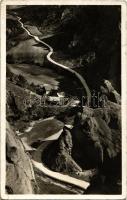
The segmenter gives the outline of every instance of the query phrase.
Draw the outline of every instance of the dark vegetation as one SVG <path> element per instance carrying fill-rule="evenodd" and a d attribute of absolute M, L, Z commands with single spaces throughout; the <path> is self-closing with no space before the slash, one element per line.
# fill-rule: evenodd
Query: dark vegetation
<path fill-rule="evenodd" d="M 21 28 L 19 23 L 18 22 L 16 18 L 14 18 L 10 15 L 7 16 L 7 20 L 6 24 L 7 22 L 6 35 L 7 39 L 6 42 L 7 40 L 6 47 L 7 45 L 7 50 L 8 50 L 13 47 L 17 45 L 18 43 L 19 42 L 17 37 L 18 35 L 23 33 L 24 32 L 22 28 Z"/>
<path fill-rule="evenodd" d="M 91 185 L 89 189 L 88 188 L 88 193 L 96 193 L 107 194 L 111 194 L 120 193 L 121 191 L 119 183 L 121 179 L 121 139 L 120 110 L 120 106 L 110 102 L 107 103 L 107 108 L 103 109 L 92 109 L 85 107 L 82 113 L 80 112 L 75 116 L 74 123 L 74 128 L 70 131 L 65 128 L 59 140 L 54 142 L 47 148 L 43 154 L 42 160 L 49 167 L 53 170 L 73 175 L 78 172 L 83 180 L 91 181 Z M 116 123 L 114 127 L 112 127 L 112 117 L 116 119 Z M 86 175 L 87 170 L 90 172 Z"/>
<path fill-rule="evenodd" d="M 88 80 L 89 87 L 98 89 L 100 85 L 100 81 L 104 78 L 110 80 L 115 88 L 120 92 L 120 80 L 121 50 L 121 37 L 120 33 L 121 11 L 120 6 L 41 6 L 43 7 L 35 6 L 29 6 L 29 13 L 27 8 L 18 9 L 17 12 L 23 19 L 23 21 L 36 26 L 45 33 L 50 30 L 50 32 L 57 33 L 62 33 L 51 38 L 48 38 L 46 41 L 54 47 L 56 51 L 62 51 L 66 55 L 66 59 L 80 59 L 81 64 L 77 64 L 82 68 L 82 74 Z M 93 76 L 97 78 L 92 79 Z M 36 12 L 36 18 L 34 17 Z M 57 58 L 59 55 L 57 53 Z"/>
<path fill-rule="evenodd" d="M 38 85 L 34 85 L 33 83 L 29 84 L 28 82 L 21 74 L 17 75 L 13 73 L 8 69 L 10 68 L 7 68 L 6 74 L 8 81 L 10 81 L 14 84 L 21 87 L 22 88 L 27 89 L 39 95 L 43 95 L 42 96 L 46 93 L 46 90 L 44 86 Z"/>
<path fill-rule="evenodd" d="M 59 139 L 46 148 L 42 157 L 46 165 L 53 170 L 74 176 L 91 182 L 91 187 L 85 192 L 89 194 L 121 194 L 121 108 L 120 103 L 121 81 L 121 36 L 120 31 L 121 11 L 119 6 L 31 6 L 25 6 L 11 10 L 12 15 L 16 14 L 22 17 L 22 21 L 26 24 L 37 26 L 44 36 L 53 33 L 53 36 L 44 40 L 55 49 L 54 59 L 60 62 L 69 64 L 85 78 L 91 91 L 94 90 L 97 95 L 98 90 L 101 95 L 105 94 L 106 98 L 105 106 L 88 108 L 87 106 L 74 108 L 69 107 L 65 108 L 61 107 L 41 107 L 38 103 L 39 100 L 46 92 L 45 88 L 39 85 L 29 84 L 23 76 L 19 75 L 15 75 L 7 69 L 7 120 L 18 130 L 22 130 L 28 125 L 30 121 L 49 117 L 55 115 L 57 119 L 67 124 L 73 125 L 73 129 L 64 128 L 63 132 Z M 23 32 L 17 21 L 11 18 L 7 20 L 7 50 L 17 45 L 17 39 Z M 76 88 L 72 88 L 68 80 L 66 84 L 78 95 Z M 33 145 L 36 149 L 41 141 L 36 141 Z M 31 98 L 31 104 L 29 104 L 31 90 L 35 94 Z M 6 61 L 15 62 L 10 56 Z M 12 192 L 8 186 L 6 191 Z M 28 103 L 24 105 L 24 98 Z M 91 173 L 85 176 L 87 171 Z M 61 85 L 65 86 L 61 80 Z M 38 176 L 40 185 L 40 176 Z M 103 80 L 107 79 L 108 83 Z"/>

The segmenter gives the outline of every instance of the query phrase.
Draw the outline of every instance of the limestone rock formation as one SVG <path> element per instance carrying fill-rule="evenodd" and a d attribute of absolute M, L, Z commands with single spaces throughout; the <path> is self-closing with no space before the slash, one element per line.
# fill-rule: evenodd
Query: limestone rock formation
<path fill-rule="evenodd" d="M 9 194 L 34 194 L 36 191 L 36 183 L 34 177 L 34 173 L 31 162 L 29 157 L 25 151 L 20 139 L 16 135 L 8 123 L 7 122 L 7 126 L 6 149 L 6 192 Z"/>
<path fill-rule="evenodd" d="M 120 116 L 121 114 L 121 110 L 120 105 L 113 102 L 107 101 L 106 107 L 102 109 L 103 108 L 92 109 L 84 106 L 83 112 L 79 115 L 75 121 L 74 127 L 72 131 L 73 140 L 73 147 L 72 156 L 76 162 L 83 170 L 87 170 L 92 168 L 96 168 L 101 176 L 105 176 L 105 185 L 108 181 L 109 184 L 112 183 L 116 186 L 121 178 L 121 124 L 121 120 Z"/>
<path fill-rule="evenodd" d="M 101 92 L 106 95 L 107 95 L 109 99 L 110 99 L 114 102 L 118 104 L 121 104 L 121 98 L 119 93 L 115 90 L 110 81 L 106 80 L 104 80 L 104 82 L 102 86 L 100 86 Z"/>
<path fill-rule="evenodd" d="M 72 145 L 72 137 L 70 131 L 65 128 L 63 132 L 58 141 L 55 142 L 49 147 L 48 148 L 43 155 L 43 158 L 46 154 L 46 159 L 44 159 L 48 166 L 50 166 L 52 170 L 60 172 L 68 173 L 72 172 L 77 172 L 82 171 L 81 167 L 74 161 L 71 155 L 73 143 Z"/>

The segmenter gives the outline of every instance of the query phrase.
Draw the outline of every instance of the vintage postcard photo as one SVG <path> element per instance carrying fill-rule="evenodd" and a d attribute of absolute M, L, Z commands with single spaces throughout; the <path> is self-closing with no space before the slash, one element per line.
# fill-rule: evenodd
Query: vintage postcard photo
<path fill-rule="evenodd" d="M 126 17 L 126 3 L 123 1 L 109 1 L 57 0 L 23 0 L 3 0 L 1 3 L 1 199 L 49 199 L 122 199 L 126 198 L 126 129 L 127 120 L 126 116 L 127 112 L 126 105 L 126 78 L 127 74 L 126 65 Z"/>

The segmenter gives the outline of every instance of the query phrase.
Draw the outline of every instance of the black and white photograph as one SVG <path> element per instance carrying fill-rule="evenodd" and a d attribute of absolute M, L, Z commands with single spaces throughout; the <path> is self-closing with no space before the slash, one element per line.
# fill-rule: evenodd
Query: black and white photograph
<path fill-rule="evenodd" d="M 3 12 L 1 19 L 2 42 L 1 55 L 2 62 L 1 68 L 1 151 L 2 199 L 19 199 L 27 197 L 27 199 L 70 198 L 90 199 L 98 196 L 106 199 L 125 196 L 126 178 L 125 169 L 126 127 L 126 84 L 125 49 L 126 45 L 125 34 L 125 17 L 126 6 L 125 2 L 117 1 L 64 1 L 21 1 L 15 0 L 13 5 L 13 1 L 4 1 Z"/>

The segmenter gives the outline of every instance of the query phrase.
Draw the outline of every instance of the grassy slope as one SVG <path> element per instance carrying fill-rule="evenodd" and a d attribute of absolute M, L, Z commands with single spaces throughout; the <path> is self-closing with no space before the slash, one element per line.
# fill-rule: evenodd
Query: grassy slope
<path fill-rule="evenodd" d="M 46 84 L 45 88 L 46 87 L 48 89 L 57 89 L 58 85 L 59 85 L 58 76 L 56 73 L 54 73 L 52 69 L 43 68 L 39 66 L 27 64 L 7 64 L 7 66 L 10 70 L 13 73 L 18 75 L 19 74 L 25 77 L 25 78 L 28 82 L 29 84 L 34 83 L 34 85 L 38 85 L 37 84 L 41 85 Z M 59 78 L 61 77 L 60 75 Z"/>
<path fill-rule="evenodd" d="M 49 119 L 49 120 L 38 122 L 33 126 L 32 131 L 31 129 L 28 133 L 24 133 L 22 136 L 22 138 L 26 138 L 29 144 L 30 143 L 35 142 L 39 140 L 43 140 L 48 137 L 51 136 L 59 131 L 63 128 L 64 124 L 61 122 L 55 119 Z"/>

